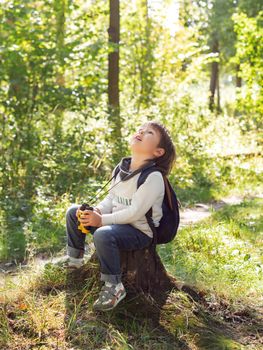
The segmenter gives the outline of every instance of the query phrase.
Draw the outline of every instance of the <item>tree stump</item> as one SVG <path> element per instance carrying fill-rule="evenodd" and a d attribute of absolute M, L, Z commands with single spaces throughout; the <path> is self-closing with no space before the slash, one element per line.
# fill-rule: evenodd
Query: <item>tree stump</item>
<path fill-rule="evenodd" d="M 135 292 L 142 292 L 146 294 L 151 295 L 155 300 L 159 293 L 160 290 L 165 291 L 169 291 L 175 288 L 179 289 L 176 283 L 176 279 L 167 273 L 163 264 L 157 252 L 155 247 L 152 246 L 144 249 L 129 251 L 124 250 L 120 251 L 121 261 L 122 276 L 123 283 L 127 285 L 127 287 Z"/>
<path fill-rule="evenodd" d="M 192 286 L 188 285 L 181 281 L 179 281 L 174 277 L 168 274 L 154 245 L 150 247 L 138 250 L 121 250 L 120 252 L 122 276 L 122 281 L 128 293 L 134 295 L 139 294 L 143 294 L 157 302 L 159 305 L 163 305 L 172 290 L 181 290 L 191 296 L 195 300 L 199 302 L 203 295 L 203 292 L 198 291 Z M 95 251 L 90 260 L 92 262 L 98 262 L 98 258 Z"/>
<path fill-rule="evenodd" d="M 109 317 L 104 315 L 104 312 L 96 312 L 96 318 L 103 321 L 105 324 L 114 325 L 117 329 L 122 330 L 126 322 L 130 320 L 136 329 L 140 329 L 142 324 L 151 333 L 158 334 L 163 339 L 167 339 L 173 349 L 181 348 L 181 341 L 170 328 L 166 325 L 168 321 L 164 315 L 168 312 L 171 322 L 176 319 L 177 311 L 176 303 L 186 299 L 179 294 L 184 291 L 189 299 L 189 304 L 193 303 L 193 299 L 198 302 L 202 302 L 202 295 L 192 287 L 176 280 L 176 278 L 168 274 L 156 250 L 155 246 L 143 249 L 130 251 L 120 250 L 122 277 L 122 281 L 126 290 L 127 294 L 126 298 L 113 310 Z M 74 298 L 79 297 L 81 303 L 86 293 L 87 284 L 92 296 L 96 299 L 100 288 L 100 263 L 95 250 L 88 262 L 81 268 L 69 273 L 67 287 L 67 291 L 66 306 L 76 302 Z M 67 307 L 67 320 L 72 318 L 72 308 Z M 79 291 L 82 290 L 83 285 L 84 294 L 79 295 Z"/>

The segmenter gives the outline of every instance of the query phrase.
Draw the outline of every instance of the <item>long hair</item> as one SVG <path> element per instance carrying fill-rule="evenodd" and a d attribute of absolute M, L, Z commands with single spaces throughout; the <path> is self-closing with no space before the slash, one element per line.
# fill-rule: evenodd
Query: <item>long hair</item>
<path fill-rule="evenodd" d="M 171 171 L 175 161 L 176 161 L 176 150 L 169 132 L 165 126 L 160 123 L 156 121 L 148 121 L 144 124 L 147 124 L 151 126 L 160 133 L 160 141 L 157 147 L 164 148 L 165 152 L 162 156 L 154 158 L 156 165 L 160 170 L 162 174 L 167 176 Z"/>

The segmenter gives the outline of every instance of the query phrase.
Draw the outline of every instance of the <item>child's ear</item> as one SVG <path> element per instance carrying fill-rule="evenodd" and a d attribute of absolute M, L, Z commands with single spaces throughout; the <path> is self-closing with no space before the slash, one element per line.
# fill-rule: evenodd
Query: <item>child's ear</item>
<path fill-rule="evenodd" d="M 156 157 L 160 157 L 164 155 L 165 151 L 163 148 L 157 148 L 154 153 Z"/>

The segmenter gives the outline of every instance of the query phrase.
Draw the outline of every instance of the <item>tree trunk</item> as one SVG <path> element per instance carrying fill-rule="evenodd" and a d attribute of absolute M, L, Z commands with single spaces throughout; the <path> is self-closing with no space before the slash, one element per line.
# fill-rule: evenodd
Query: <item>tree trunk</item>
<path fill-rule="evenodd" d="M 162 262 L 159 256 L 153 247 L 140 250 L 128 251 L 124 251 L 124 250 L 120 252 L 121 258 L 121 267 L 123 276 L 123 280 L 127 287 L 131 289 L 136 292 L 143 292 L 151 295 L 156 298 L 156 291 L 163 290 L 170 290 L 176 286 L 176 279 L 173 277 L 168 275 Z"/>
<path fill-rule="evenodd" d="M 209 109 L 212 111 L 213 111 L 215 103 L 214 101 L 215 97 L 215 92 L 217 87 L 218 77 L 218 63 L 217 61 L 213 61 L 211 67 L 210 89 L 209 105 Z M 218 41 L 216 38 L 213 43 L 212 50 L 212 51 L 214 54 L 218 53 Z"/>
<path fill-rule="evenodd" d="M 109 53 L 108 58 L 108 96 L 109 106 L 115 108 L 119 108 L 119 48 L 118 48 L 120 36 L 120 21 L 119 4 L 119 0 L 110 0 L 110 24 L 108 29 L 109 39 L 109 44 L 111 51 L 114 46 L 114 50 Z"/>
<path fill-rule="evenodd" d="M 217 78 L 216 82 L 217 96 L 217 111 L 219 114 L 222 110 L 221 111 L 220 96 L 220 91 L 219 76 L 219 66 L 217 69 Z"/>
<path fill-rule="evenodd" d="M 120 155 L 122 151 L 122 137 L 121 130 L 122 124 L 120 116 L 119 93 L 119 50 L 120 28 L 120 11 L 119 0 L 110 0 L 110 22 L 108 30 L 109 38 L 109 47 L 111 51 L 108 56 L 108 102 L 109 122 L 111 130 L 109 134 L 108 139 L 106 136 L 106 141 L 113 145 L 112 154 L 112 158 L 114 163 L 119 162 Z"/>
<path fill-rule="evenodd" d="M 239 75 L 240 70 L 240 66 L 239 63 L 236 67 L 236 88 L 241 88 L 242 86 L 242 79 Z"/>
<path fill-rule="evenodd" d="M 65 76 L 64 78 L 65 65 L 64 52 L 63 52 L 65 44 L 65 22 L 66 4 L 65 0 L 58 0 L 54 2 L 54 10 L 56 18 L 56 49 L 57 60 L 59 64 L 59 67 L 57 67 L 56 76 L 56 83 L 60 86 L 64 87 L 65 85 Z"/>

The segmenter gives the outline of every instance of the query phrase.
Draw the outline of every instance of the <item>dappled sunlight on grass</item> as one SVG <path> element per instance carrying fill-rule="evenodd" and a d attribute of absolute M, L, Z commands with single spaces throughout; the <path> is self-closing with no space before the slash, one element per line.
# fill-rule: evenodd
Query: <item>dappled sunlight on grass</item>
<path fill-rule="evenodd" d="M 159 248 L 159 251 L 169 271 L 176 276 L 196 284 L 205 289 L 208 289 L 229 298 L 239 298 L 250 299 L 250 302 L 257 303 L 260 299 L 263 290 L 262 257 L 263 242 L 262 237 L 262 208 L 263 200 L 259 198 L 255 198 L 233 206 L 228 205 L 217 212 L 213 213 L 211 217 L 194 225 L 182 228 L 173 242 Z"/>

